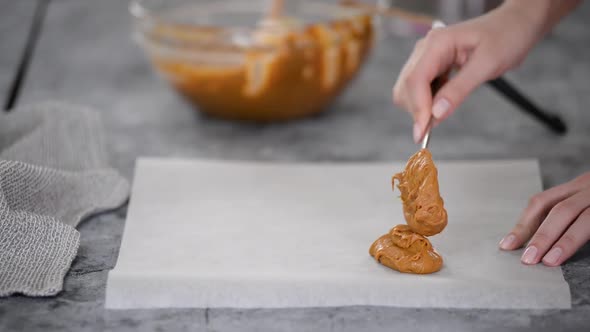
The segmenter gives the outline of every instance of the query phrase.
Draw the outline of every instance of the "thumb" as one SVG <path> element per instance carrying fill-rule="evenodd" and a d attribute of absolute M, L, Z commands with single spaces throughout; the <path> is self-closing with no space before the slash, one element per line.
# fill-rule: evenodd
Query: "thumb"
<path fill-rule="evenodd" d="M 441 88 L 433 99 L 432 114 L 439 121 L 448 118 L 455 110 L 458 106 L 464 102 L 468 95 L 480 85 L 493 77 L 495 73 L 496 61 L 488 55 L 490 53 L 485 54 L 481 49 L 477 49 L 468 60 L 454 76 Z"/>

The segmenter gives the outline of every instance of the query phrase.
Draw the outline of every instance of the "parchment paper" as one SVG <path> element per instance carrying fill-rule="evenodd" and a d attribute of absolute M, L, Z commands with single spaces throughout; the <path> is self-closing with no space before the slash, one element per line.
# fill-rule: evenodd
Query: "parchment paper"
<path fill-rule="evenodd" d="M 541 190 L 539 169 L 536 161 L 438 162 L 440 186 L 449 217 L 449 224 L 442 233 L 430 239 L 444 259 L 443 270 L 431 275 L 402 274 L 380 265 L 367 253 L 371 243 L 395 225 L 404 223 L 399 193 L 391 190 L 391 175 L 403 169 L 405 163 L 367 164 L 277 164 L 149 159 L 138 160 L 129 209 L 117 265 L 109 274 L 106 299 L 106 308 L 201 307 L 302 307 L 368 305 L 411 307 L 496 308 L 569 308 L 571 304 L 569 289 L 559 268 L 522 265 L 519 260 L 521 252 L 503 252 L 497 249 L 498 242 L 513 225 L 531 195 Z"/>

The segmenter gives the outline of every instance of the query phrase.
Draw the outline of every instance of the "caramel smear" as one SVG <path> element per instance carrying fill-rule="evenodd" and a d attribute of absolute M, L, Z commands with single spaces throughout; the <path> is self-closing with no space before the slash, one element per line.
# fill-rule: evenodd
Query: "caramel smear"
<path fill-rule="evenodd" d="M 397 225 L 389 233 L 382 236 L 373 243 L 369 251 L 371 255 L 380 263 L 398 271 L 408 273 L 427 274 L 436 272 L 441 269 L 443 261 L 441 256 L 435 251 L 427 237 L 440 233 L 447 226 L 447 213 L 444 207 L 444 202 L 440 195 L 436 168 L 431 155 L 427 149 L 422 149 L 410 158 L 403 172 L 394 175 L 392 181 L 393 185 L 397 179 L 403 205 L 404 216 L 408 225 Z"/>

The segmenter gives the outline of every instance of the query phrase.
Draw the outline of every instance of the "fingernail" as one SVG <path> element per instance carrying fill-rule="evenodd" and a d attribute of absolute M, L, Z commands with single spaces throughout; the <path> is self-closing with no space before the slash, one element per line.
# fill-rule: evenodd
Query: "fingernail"
<path fill-rule="evenodd" d="M 562 249 L 558 247 L 556 247 L 552 249 L 544 256 L 543 261 L 543 262 L 551 265 L 555 265 L 560 257 L 562 253 Z"/>
<path fill-rule="evenodd" d="M 501 249 L 507 250 L 512 249 L 516 238 L 514 234 L 509 234 L 500 241 L 499 245 Z"/>
<path fill-rule="evenodd" d="M 449 111 L 450 107 L 450 103 L 445 98 L 441 98 L 436 101 L 434 105 L 433 104 L 432 112 L 435 118 L 439 119 L 443 117 Z"/>
<path fill-rule="evenodd" d="M 529 246 L 525 251 L 521 258 L 521 261 L 526 264 L 533 264 L 535 263 L 538 249 L 534 246 Z"/>
<path fill-rule="evenodd" d="M 418 123 L 415 123 L 413 127 L 413 138 L 415 143 L 418 143 L 421 137 L 421 133 L 420 126 L 419 127 Z"/>

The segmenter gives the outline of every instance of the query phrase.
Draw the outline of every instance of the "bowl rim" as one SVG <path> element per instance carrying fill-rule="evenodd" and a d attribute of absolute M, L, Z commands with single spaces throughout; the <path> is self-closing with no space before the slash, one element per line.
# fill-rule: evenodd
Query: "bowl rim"
<path fill-rule="evenodd" d="M 255 50 L 261 52 L 272 52 L 283 46 L 261 44 L 255 41 L 251 42 L 252 37 L 259 33 L 280 34 L 285 33 L 285 27 L 265 20 L 263 15 L 260 21 L 256 21 L 252 24 L 236 25 L 218 25 L 208 22 L 207 14 L 199 13 L 195 14 L 196 21 L 170 18 L 166 16 L 168 8 L 159 13 L 160 8 L 150 9 L 149 5 L 157 6 L 161 4 L 171 4 L 165 0 L 131 0 L 129 4 L 129 12 L 136 20 L 134 36 L 135 40 L 144 47 L 149 46 L 152 50 L 175 51 L 199 49 L 199 53 L 204 53 L 207 45 L 212 42 L 221 48 L 227 48 L 229 52 L 249 50 Z M 288 27 L 289 31 L 304 31 L 310 26 L 324 23 L 329 24 L 333 22 L 348 18 L 354 18 L 364 16 L 372 17 L 371 12 L 365 9 L 346 6 L 339 0 L 335 3 L 327 3 L 321 0 L 306 0 L 309 4 L 305 7 L 306 13 L 311 7 L 311 10 L 321 7 L 325 14 L 325 22 L 302 22 L 298 25 Z M 196 29 L 209 31 L 218 35 L 207 40 L 180 40 L 172 35 L 160 34 L 156 37 L 150 33 L 158 26 L 176 29 Z M 220 0 L 204 4 L 204 12 L 219 10 L 223 15 L 227 10 L 220 5 Z M 187 5 L 200 5 L 199 3 L 189 0 L 179 0 L 177 6 L 174 2 L 170 10 L 174 11 Z M 227 9 L 228 15 L 244 10 L 248 11 L 248 6 Z M 298 47 L 313 47 L 306 38 L 299 41 Z M 236 36 L 242 40 L 244 44 L 236 43 Z M 337 15 L 329 10 L 341 9 Z M 198 22 L 202 17 L 206 22 Z M 336 38 L 333 43 L 340 43 Z M 224 39 L 230 36 L 228 40 Z"/>
<path fill-rule="evenodd" d="M 181 20 L 177 20 L 164 17 L 155 10 L 147 7 L 146 3 L 153 0 L 130 0 L 128 8 L 130 13 L 136 20 L 145 21 L 171 26 L 195 27 L 204 28 L 215 28 L 231 30 L 239 30 L 244 31 L 260 29 L 260 26 L 252 25 L 221 26 L 213 24 L 193 23 L 188 23 Z M 373 16 L 370 10 L 360 7 L 346 6 L 345 2 L 327 3 L 321 0 L 305 0 L 312 6 L 316 7 L 321 6 L 330 9 L 330 8 L 334 9 L 338 8 L 341 11 L 346 11 L 350 13 L 346 17 L 355 17 L 363 15 Z M 334 14 L 333 18 L 325 21 L 331 21 L 339 19 Z M 313 23 L 305 22 L 302 27 L 318 22 Z M 204 4 L 202 5 L 211 7 L 213 3 L 208 4 Z M 216 1 L 214 4 L 218 5 L 221 3 Z M 265 27 L 265 29 L 270 29 L 273 27 Z M 204 15 L 199 15 L 202 17 L 207 17 Z"/>

